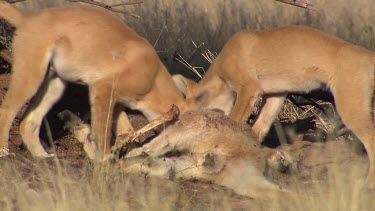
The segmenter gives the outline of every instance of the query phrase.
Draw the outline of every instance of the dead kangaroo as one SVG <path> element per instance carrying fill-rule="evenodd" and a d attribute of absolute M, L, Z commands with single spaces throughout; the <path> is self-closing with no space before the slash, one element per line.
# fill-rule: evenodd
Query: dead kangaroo
<path fill-rule="evenodd" d="M 3 1 L 0 4 L 0 16 L 16 27 L 16 31 L 12 46 L 14 61 L 12 68 L 12 77 L 9 88 L 0 110 L 0 157 L 9 155 L 8 142 L 8 135 L 11 124 L 21 106 L 32 97 L 31 103 L 20 127 L 20 132 L 24 142 L 33 156 L 42 157 L 51 156 L 45 152 L 39 141 L 39 130 L 42 119 L 55 102 L 61 97 L 68 82 L 80 83 L 88 86 L 91 109 L 91 119 L 92 125 L 91 140 L 98 149 L 95 155 L 99 160 L 110 152 L 110 137 L 111 125 L 114 107 L 119 103 L 132 109 L 139 110 L 150 120 L 167 111 L 172 104 L 176 104 L 183 112 L 185 104 L 184 97 L 177 87 L 153 48 L 146 40 L 138 35 L 118 18 L 103 9 L 90 6 L 72 6 L 48 9 L 43 10 L 34 14 L 25 14 Z M 132 128 L 125 113 L 113 115 L 119 117 L 118 125 L 125 131 Z"/>
<path fill-rule="evenodd" d="M 149 143 L 140 148 L 134 149 L 127 154 L 123 163 L 125 171 L 135 173 L 140 172 L 148 174 L 174 178 L 195 179 L 207 181 L 232 189 L 235 193 L 253 198 L 270 199 L 276 196 L 286 196 L 290 194 L 288 191 L 281 189 L 276 185 L 267 180 L 264 174 L 269 174 L 273 172 L 296 170 L 296 162 L 291 155 L 284 151 L 271 149 L 259 146 L 249 126 L 243 123 L 239 123 L 231 120 L 221 112 L 209 110 L 203 111 L 193 111 L 182 114 L 174 125 L 169 127 Z M 133 164 L 138 156 L 141 161 Z M 178 156 L 172 156 L 177 152 Z"/>
<path fill-rule="evenodd" d="M 308 92 L 323 86 L 329 87 L 333 94 L 337 110 L 346 126 L 359 138 L 366 148 L 370 163 L 369 172 L 367 178 L 371 186 L 375 185 L 375 132 L 372 117 L 372 101 L 374 89 L 375 59 L 375 53 L 314 29 L 302 26 L 289 26 L 273 29 L 257 31 L 246 30 L 238 33 L 231 37 L 198 85 L 179 76 L 174 77 L 186 93 L 188 106 L 196 107 L 217 108 L 221 109 L 234 120 L 243 122 L 247 120 L 255 101 L 262 95 L 265 99 L 265 103 L 258 118 L 252 127 L 261 142 L 281 108 L 287 92 Z"/>

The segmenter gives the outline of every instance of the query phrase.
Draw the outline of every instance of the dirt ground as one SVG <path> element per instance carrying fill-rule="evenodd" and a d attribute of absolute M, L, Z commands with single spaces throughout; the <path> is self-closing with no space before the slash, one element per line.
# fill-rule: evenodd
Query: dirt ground
<path fill-rule="evenodd" d="M 367 169 L 367 161 L 366 156 L 354 153 L 349 144 L 343 141 L 330 141 L 326 143 L 313 143 L 300 140 L 291 145 L 282 147 L 287 150 L 300 159 L 301 168 L 297 175 L 281 174 L 269 179 L 285 188 L 297 191 L 301 189 L 308 190 L 317 183 L 325 184 L 328 180 L 330 172 L 329 169 L 334 164 L 340 164 L 337 171 L 345 175 L 352 171 L 356 171 L 357 179 L 365 176 Z M 83 146 L 67 131 L 64 131 L 62 122 L 56 117 L 57 113 L 65 109 L 69 109 L 85 120 L 88 111 L 87 96 L 87 91 L 82 87 L 75 87 L 71 90 L 68 89 L 68 93 L 53 109 L 48 115 L 48 121 L 52 131 L 55 150 L 58 160 L 68 166 L 71 173 L 77 177 L 85 176 L 92 174 L 93 170 L 92 164 L 83 150 Z M 179 180 L 171 183 L 177 190 L 178 199 L 175 205 L 177 210 L 178 208 L 203 210 L 207 207 L 218 207 L 230 205 L 230 209 L 241 210 L 246 210 L 251 207 L 254 210 L 262 209 L 263 205 L 250 198 L 239 196 L 235 194 L 230 190 L 206 182 L 194 181 L 185 181 Z M 0 164 L 9 163 L 20 163 L 17 168 L 24 178 L 29 180 L 37 174 L 32 168 L 42 161 L 32 158 L 30 154 L 22 143 L 18 128 L 21 117 L 26 108 L 26 104 L 21 110 L 13 124 L 10 134 L 10 150 L 12 155 L 6 158 L 0 159 Z M 0 74 L 0 100 L 2 101 L 9 82 L 10 74 Z M 130 118 L 136 129 L 147 123 L 144 117 L 136 113 L 131 113 Z M 45 129 L 41 128 L 41 136 L 45 146 L 49 150 L 53 150 L 48 144 L 48 139 L 45 133 Z M 128 177 L 130 177 L 139 183 L 144 183 L 145 175 L 133 175 Z M 47 161 L 47 168 L 56 169 L 56 161 Z M 30 184 L 38 185 L 38 181 Z M 164 183 L 167 181 L 161 180 L 160 183 Z M 154 134 L 147 134 L 151 136 Z"/>

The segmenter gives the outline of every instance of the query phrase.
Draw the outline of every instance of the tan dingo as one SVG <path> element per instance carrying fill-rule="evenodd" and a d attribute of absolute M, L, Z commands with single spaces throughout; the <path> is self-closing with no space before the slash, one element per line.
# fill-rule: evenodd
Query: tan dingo
<path fill-rule="evenodd" d="M 375 133 L 371 114 L 374 83 L 375 53 L 314 29 L 301 26 L 289 26 L 275 29 L 259 31 L 242 31 L 230 38 L 200 83 L 196 86 L 191 82 L 179 76 L 174 77 L 186 95 L 190 105 L 198 107 L 220 108 L 234 120 L 239 121 L 246 121 L 254 103 L 261 95 L 265 97 L 265 104 L 253 128 L 261 142 L 279 111 L 288 92 L 308 92 L 322 86 L 328 86 L 334 95 L 337 110 L 346 126 L 354 132 L 364 145 L 367 151 L 370 162 L 368 178 L 369 183 L 375 186 Z"/>
<path fill-rule="evenodd" d="M 88 6 L 73 6 L 49 9 L 30 15 L 26 15 L 5 2 L 0 2 L 0 16 L 8 21 L 16 27 L 16 35 L 13 42 L 13 53 L 14 61 L 10 86 L 0 110 L 0 157 L 8 154 L 8 135 L 11 124 L 21 106 L 32 97 L 31 104 L 20 127 L 20 132 L 25 143 L 32 154 L 39 157 L 49 156 L 41 146 L 38 135 L 42 119 L 55 102 L 61 97 L 67 82 L 73 82 L 88 85 L 90 94 L 92 132 L 91 137 L 97 148 L 97 157 L 101 158 L 110 152 L 109 143 L 113 110 L 117 102 L 121 103 L 130 108 L 139 110 L 150 120 L 169 110 L 172 104 L 176 104 L 183 112 L 185 103 L 183 96 L 176 86 L 151 45 L 144 39 L 138 35 L 118 18 L 102 9 Z M 124 114 L 120 120 L 127 128 L 133 129 Z"/>

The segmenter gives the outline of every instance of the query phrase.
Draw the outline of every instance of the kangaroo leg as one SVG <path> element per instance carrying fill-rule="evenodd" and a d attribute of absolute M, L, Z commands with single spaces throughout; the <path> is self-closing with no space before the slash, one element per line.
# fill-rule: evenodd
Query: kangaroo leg
<path fill-rule="evenodd" d="M 165 156 L 157 157 L 149 156 L 145 158 L 140 157 L 133 161 L 133 158 L 129 159 L 125 159 L 122 165 L 126 172 L 133 173 L 141 173 L 147 175 L 157 176 L 172 179 L 182 178 L 187 179 L 200 179 L 207 180 L 211 175 L 206 173 L 206 177 L 203 172 L 202 167 L 202 156 L 194 155 L 190 155 L 188 156 L 185 155 L 173 158 L 163 157 Z"/>
<path fill-rule="evenodd" d="M 73 133 L 75 138 L 80 142 L 82 143 L 85 151 L 90 158 L 91 159 L 95 159 L 97 151 L 96 146 L 90 139 L 89 137 L 91 133 L 92 129 L 91 131 L 90 125 L 83 123 L 79 118 L 79 117 L 71 113 L 66 113 L 66 119 L 69 123 L 69 121 L 78 122 L 78 124 L 70 128 L 71 132 Z M 133 129 L 132 125 L 131 125 L 125 112 L 125 108 L 121 106 L 117 105 L 116 105 L 114 109 L 114 117 L 115 121 L 116 135 L 121 135 L 126 133 Z"/>
<path fill-rule="evenodd" d="M 367 178 L 369 183 L 373 188 L 375 184 L 375 132 L 372 119 L 371 101 L 373 93 L 373 78 L 369 77 L 363 77 L 363 80 L 355 80 L 343 78 L 343 79 L 335 81 L 332 85 L 332 90 L 336 105 L 337 110 L 345 125 L 360 139 L 366 150 L 369 160 L 369 170 Z"/>
<path fill-rule="evenodd" d="M 20 132 L 24 142 L 29 150 L 33 156 L 40 157 L 46 157 L 50 156 L 45 151 L 40 143 L 39 138 L 39 134 L 41 123 L 43 118 L 54 104 L 60 99 L 65 89 L 65 82 L 57 77 L 52 78 L 48 78 L 44 83 L 38 92 L 36 96 L 32 99 L 24 118 L 20 126 Z"/>
<path fill-rule="evenodd" d="M 114 109 L 115 126 L 115 130 L 116 136 L 128 133 L 130 131 L 134 131 L 134 129 L 132 125 L 129 120 L 124 107 L 120 105 L 116 105 Z"/>
<path fill-rule="evenodd" d="M 147 157 L 139 160 L 138 159 L 136 163 L 132 163 L 135 161 L 127 160 L 125 159 L 123 163 L 121 163 L 122 166 L 125 172 L 136 174 L 141 174 L 149 176 L 156 176 L 168 179 L 172 177 L 173 179 L 175 162 L 170 158 L 164 157 Z"/>
<path fill-rule="evenodd" d="M 171 126 L 164 131 L 159 135 L 148 143 L 139 148 L 134 149 L 129 152 L 125 157 L 133 157 L 141 155 L 142 153 L 146 153 L 150 156 L 155 157 L 161 156 L 169 152 L 176 150 L 181 151 L 188 150 L 192 151 L 192 146 L 195 146 L 197 140 L 199 140 L 202 135 L 202 130 L 198 130 L 183 128 L 185 127 L 179 128 L 180 127 Z"/>
<path fill-rule="evenodd" d="M 267 134 L 272 124 L 280 111 L 284 101 L 286 97 L 286 95 L 273 95 L 271 96 L 267 96 L 265 99 L 265 103 L 262 108 L 260 113 L 253 126 L 252 125 L 252 129 L 257 135 L 259 142 L 262 142 L 264 138 Z"/>
<path fill-rule="evenodd" d="M 8 144 L 9 132 L 12 122 L 20 108 L 36 93 L 43 81 L 47 70 L 51 54 L 47 49 L 44 49 L 39 46 L 34 46 L 28 43 L 27 47 L 22 48 L 22 52 L 14 45 L 14 61 L 12 69 L 12 78 L 6 95 L 1 107 L 0 112 L 0 157 L 5 156 L 9 153 Z M 17 39 L 13 42 L 17 45 Z"/>
<path fill-rule="evenodd" d="M 219 177 L 214 183 L 230 188 L 235 192 L 240 195 L 246 196 L 257 199 L 271 200 L 278 197 L 289 194 L 290 192 L 286 190 L 282 190 L 276 185 L 268 181 L 259 170 L 260 169 L 255 168 L 251 160 L 250 161 L 243 159 L 245 160 L 239 160 L 234 163 L 228 164 L 226 166 L 225 172 L 222 177 Z M 246 179 L 240 179 L 244 177 Z"/>
<path fill-rule="evenodd" d="M 95 145 L 91 142 L 89 137 L 91 132 L 90 125 L 85 123 L 76 115 L 70 111 L 68 110 L 64 110 L 58 114 L 59 118 L 63 121 L 64 121 L 64 128 L 70 130 L 70 131 L 79 142 L 83 144 L 83 147 L 89 158 L 94 159 L 95 159 L 96 151 Z"/>
<path fill-rule="evenodd" d="M 164 131 L 164 132 L 160 134 L 160 135 L 153 139 L 148 143 L 142 146 L 143 147 L 136 148 L 130 151 L 125 157 L 130 158 L 130 157 L 134 157 L 142 155 L 143 153 L 147 153 L 149 156 L 156 157 L 161 156 L 167 153 L 168 152 L 175 150 L 177 146 L 180 141 L 185 141 L 183 136 L 176 133 L 175 132 L 171 133 Z M 183 131 L 178 131 L 181 132 Z"/>

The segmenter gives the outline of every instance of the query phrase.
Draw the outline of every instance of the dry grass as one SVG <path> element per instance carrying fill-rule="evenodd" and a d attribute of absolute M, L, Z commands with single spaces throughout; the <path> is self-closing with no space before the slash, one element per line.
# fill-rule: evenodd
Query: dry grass
<path fill-rule="evenodd" d="M 179 53 L 184 58 L 193 66 L 202 66 L 207 68 L 209 63 L 199 54 L 207 48 L 215 52 L 219 52 L 226 41 L 231 35 L 243 29 L 262 29 L 294 24 L 307 25 L 337 36 L 353 43 L 358 44 L 375 51 L 374 27 L 375 13 L 375 1 L 366 0 L 360 1 L 332 0 L 306 0 L 314 5 L 315 11 L 308 11 L 272 0 L 234 0 L 210 1 L 192 0 L 188 1 L 162 0 L 145 0 L 143 4 L 126 6 L 123 9 L 141 16 L 141 20 L 125 15 L 119 15 L 136 31 L 151 42 L 172 72 L 188 74 L 197 80 L 199 78 L 188 71 L 186 67 L 174 60 L 175 53 Z M 70 4 L 63 0 L 28 0 L 24 2 L 15 4 L 20 8 L 27 11 L 34 11 L 49 7 Z M 122 2 L 124 0 L 100 0 L 109 4 Z"/>
<path fill-rule="evenodd" d="M 298 179 L 290 178 L 287 186 L 300 197 L 292 201 L 279 201 L 279 198 L 262 205 L 260 202 L 226 193 L 217 187 L 203 187 L 207 184 L 197 184 L 192 188 L 197 190 L 189 190 L 185 187 L 167 180 L 147 177 L 140 175 L 126 175 L 116 170 L 111 166 L 98 167 L 94 172 L 91 168 L 79 169 L 65 163 L 56 161 L 40 162 L 33 160 L 24 159 L 16 161 L 8 162 L 3 160 L 0 164 L 1 169 L 0 176 L 0 210 L 7 210 L 138 210 L 232 210 L 237 208 L 257 210 L 371 210 L 373 203 L 372 199 L 375 194 L 367 190 L 363 181 L 365 162 L 357 162 L 349 164 L 327 165 L 328 170 L 323 173 L 319 171 L 310 178 Z"/>
<path fill-rule="evenodd" d="M 244 0 L 202 1 L 198 0 L 184 1 L 162 0 L 158 1 L 147 1 L 143 4 L 128 8 L 141 16 L 142 20 L 135 21 L 126 16 L 126 20 L 129 24 L 152 43 L 159 39 L 155 47 L 160 53 L 160 57 L 169 58 L 177 52 L 194 66 L 206 66 L 210 65 L 199 55 L 203 50 L 208 49 L 218 53 L 228 38 L 235 33 L 243 29 L 262 29 L 294 24 L 307 25 L 335 35 L 353 43 L 362 45 L 375 51 L 375 42 L 373 29 L 375 1 L 362 1 L 348 2 L 344 0 L 327 0 L 311 1 L 315 6 L 316 11 L 308 11 L 271 0 L 258 0 L 248 1 Z M 168 31 L 164 30 L 163 34 L 159 37 L 159 31 L 165 27 Z M 177 68 L 186 69 L 182 66 L 172 66 L 173 71 Z M 192 39 L 200 47 L 197 52 Z"/>
<path fill-rule="evenodd" d="M 25 160 L 13 163 L 7 162 L 1 166 L 0 181 L 0 209 L 3 210 L 114 210 L 129 210 L 130 207 L 143 210 L 170 210 L 172 209 L 176 188 L 172 183 L 165 182 L 161 188 L 158 184 L 157 179 L 140 177 L 132 177 L 120 173 L 109 166 L 104 166 L 95 171 L 75 168 L 66 164 L 55 161 L 45 162 L 30 161 Z"/>

